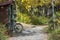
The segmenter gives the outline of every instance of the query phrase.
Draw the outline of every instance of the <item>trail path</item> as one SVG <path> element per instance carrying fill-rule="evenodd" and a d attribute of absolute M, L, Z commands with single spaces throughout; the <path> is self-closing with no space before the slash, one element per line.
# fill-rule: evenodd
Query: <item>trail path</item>
<path fill-rule="evenodd" d="M 17 35 L 19 36 L 12 37 L 8 39 L 11 40 L 47 40 L 48 39 L 47 35 L 48 37 L 47 33 L 46 33 L 43 31 L 46 26 L 38 26 L 28 25 L 26 26 L 27 25 L 23 25 L 29 28 L 27 28 L 21 33 Z"/>

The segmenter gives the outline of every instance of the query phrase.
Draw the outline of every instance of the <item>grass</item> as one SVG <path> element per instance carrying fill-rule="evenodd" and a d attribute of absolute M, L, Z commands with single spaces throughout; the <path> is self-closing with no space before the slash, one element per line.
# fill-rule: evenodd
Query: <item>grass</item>
<path fill-rule="evenodd" d="M 2 24 L 0 24 L 0 40 L 7 40 L 8 37 L 7 34 L 4 33 L 7 31 L 4 25 Z"/>

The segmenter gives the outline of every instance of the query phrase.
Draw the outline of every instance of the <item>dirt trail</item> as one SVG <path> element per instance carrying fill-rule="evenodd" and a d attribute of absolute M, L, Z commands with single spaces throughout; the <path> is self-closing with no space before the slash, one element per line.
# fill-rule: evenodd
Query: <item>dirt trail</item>
<path fill-rule="evenodd" d="M 48 39 L 47 35 L 48 37 L 47 33 L 46 33 L 43 31 L 46 26 L 39 26 L 29 25 L 27 26 L 32 26 L 26 29 L 21 33 L 17 34 L 19 35 L 14 37 L 9 38 L 9 40 L 47 40 Z M 26 26 L 26 25 L 25 24 L 25 26 Z"/>

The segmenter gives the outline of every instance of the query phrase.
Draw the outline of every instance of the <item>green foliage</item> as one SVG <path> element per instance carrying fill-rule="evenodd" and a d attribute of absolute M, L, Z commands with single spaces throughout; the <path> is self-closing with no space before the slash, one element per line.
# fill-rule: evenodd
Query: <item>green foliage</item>
<path fill-rule="evenodd" d="M 42 16 L 38 17 L 36 15 L 30 16 L 29 15 L 25 13 L 23 14 L 24 13 L 19 13 L 17 16 L 17 21 L 25 23 L 35 24 L 36 25 L 47 24 L 48 22 L 48 18 Z"/>
<path fill-rule="evenodd" d="M 25 23 L 30 23 L 31 19 L 29 18 L 31 17 L 26 14 L 20 13 L 17 15 L 17 21 Z"/>
<path fill-rule="evenodd" d="M 5 34 L 6 30 L 5 26 L 1 24 L 0 25 L 0 40 L 7 40 L 7 37 L 9 37 Z"/>
<path fill-rule="evenodd" d="M 59 27 L 53 31 L 52 32 L 50 36 L 49 40 L 60 40 L 60 27 Z"/>
<path fill-rule="evenodd" d="M 23 6 L 24 4 L 24 7 L 28 10 L 32 9 L 31 8 L 31 6 L 36 7 L 39 5 L 42 7 L 45 6 L 49 8 L 50 6 L 51 8 L 51 5 L 52 1 L 50 0 L 16 0 L 18 8 L 19 10 L 21 5 L 20 4 L 21 2 Z M 54 2 L 55 6 L 58 5 L 60 5 L 60 0 L 55 0 Z"/>
<path fill-rule="evenodd" d="M 49 19 L 46 17 L 42 17 L 44 16 L 40 17 L 39 16 L 39 21 L 43 24 L 47 24 Z"/>
<path fill-rule="evenodd" d="M 47 18 L 42 16 L 38 17 L 36 16 L 31 17 L 32 19 L 31 20 L 32 24 L 38 25 L 47 24 L 48 23 L 48 19 Z"/>
<path fill-rule="evenodd" d="M 54 30 L 53 34 L 55 35 L 56 34 L 60 34 L 60 27 L 58 27 L 58 28 Z"/>
<path fill-rule="evenodd" d="M 36 16 L 31 16 L 31 23 L 37 25 L 42 23 L 39 22 L 39 18 Z"/>
<path fill-rule="evenodd" d="M 49 27 L 48 26 L 47 31 L 51 34 L 49 40 L 60 40 L 60 12 L 56 12 L 55 15 L 55 28 L 51 30 L 50 28 L 54 27 L 53 26 L 53 21 L 50 20 Z"/>

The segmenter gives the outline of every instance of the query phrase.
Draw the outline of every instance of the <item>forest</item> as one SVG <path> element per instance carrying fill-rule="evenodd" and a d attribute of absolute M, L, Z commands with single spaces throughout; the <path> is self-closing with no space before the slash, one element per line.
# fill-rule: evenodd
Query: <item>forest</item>
<path fill-rule="evenodd" d="M 14 6 L 16 10 L 16 14 L 17 14 L 17 16 L 16 19 L 19 22 L 21 23 L 31 24 L 31 25 L 48 25 L 48 27 L 45 29 L 47 31 L 47 33 L 49 33 L 50 34 L 50 36 L 48 40 L 60 40 L 60 0 L 13 0 L 15 5 Z M 8 37 L 8 34 L 7 37 L 5 37 L 4 32 L 5 32 L 6 28 L 4 27 L 4 28 L 2 28 L 3 27 L 3 25 L 0 25 L 1 28 L 0 28 L 0 33 L 1 34 L 0 37 L 5 38 L 6 39 Z M 7 0 L 0 0 L 0 3 L 3 3 L 6 2 Z M 3 37 L 2 36 L 3 35 Z M 2 29 L 3 29 L 3 30 Z M 2 31 L 1 30 L 2 30 Z M 3 33 L 3 34 L 2 33 Z M 4 40 L 4 39 L 3 40 Z"/>

